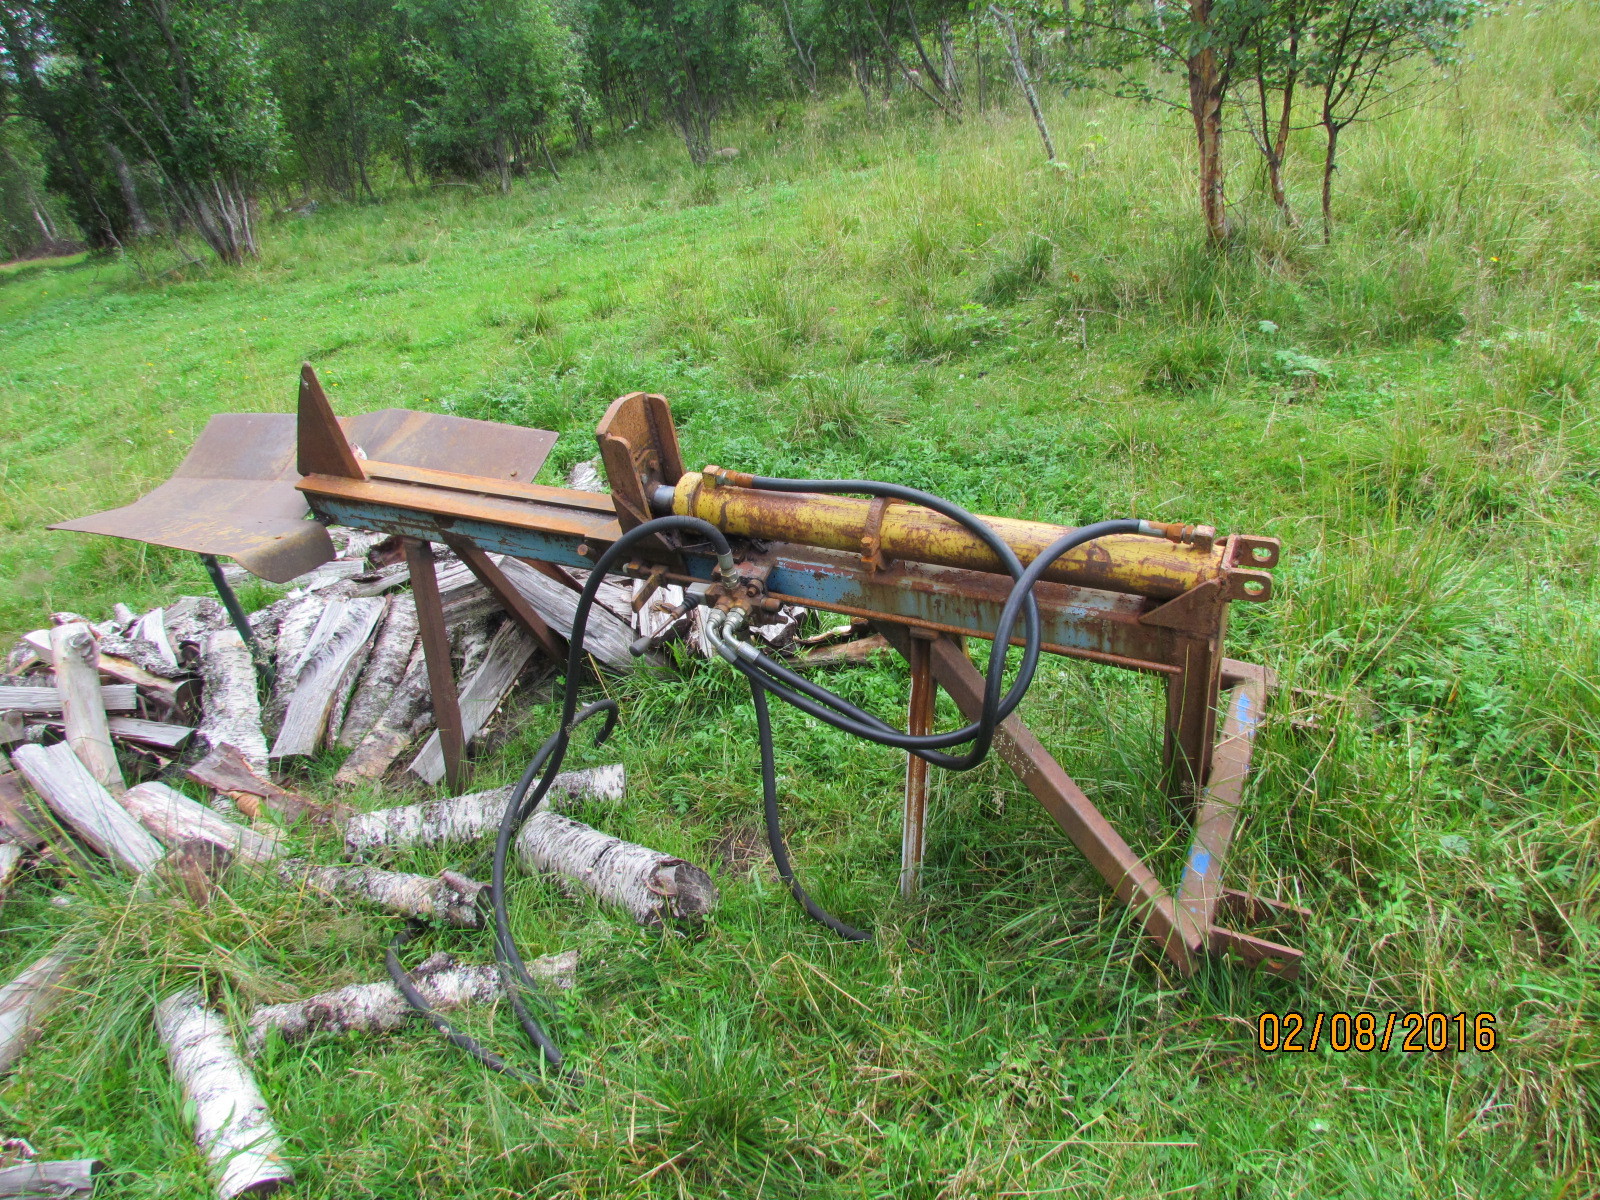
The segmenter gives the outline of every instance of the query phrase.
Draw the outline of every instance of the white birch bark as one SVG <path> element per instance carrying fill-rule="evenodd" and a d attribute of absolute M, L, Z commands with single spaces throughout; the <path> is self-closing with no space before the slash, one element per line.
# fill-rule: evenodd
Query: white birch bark
<path fill-rule="evenodd" d="M 167 632 L 164 617 L 166 611 L 162 608 L 157 608 L 141 616 L 128 631 L 129 638 L 145 641 L 155 646 L 157 651 L 170 668 L 177 668 L 179 664 L 178 656 Z"/>
<path fill-rule="evenodd" d="M 0 686 L 0 710 L 16 711 L 35 716 L 59 716 L 63 713 L 62 697 L 59 689 L 52 686 Z M 112 713 L 125 713 L 135 710 L 137 703 L 136 687 L 124 683 L 100 686 L 101 701 L 106 711 Z"/>
<path fill-rule="evenodd" d="M 202 840 L 221 846 L 241 860 L 259 863 L 278 857 L 278 838 L 264 835 L 233 821 L 165 784 L 153 781 L 137 785 L 122 794 L 121 803 L 140 824 L 169 848 L 175 848 L 187 841 Z"/>
<path fill-rule="evenodd" d="M 225 744 L 234 746 L 254 770 L 264 774 L 267 769 L 267 745 L 261 722 L 262 717 L 254 662 L 250 650 L 236 630 L 229 628 L 204 634 L 201 645 L 201 665 L 204 683 L 202 698 L 202 720 L 197 736 L 212 751 Z"/>
<path fill-rule="evenodd" d="M 122 791 L 125 785 L 109 730 L 97 666 L 98 648 L 93 634 L 86 623 L 71 623 L 51 629 L 51 646 L 56 685 L 60 695 L 65 725 L 65 741 L 96 780 L 113 793 Z"/>
<path fill-rule="evenodd" d="M 468 745 L 482 731 L 513 687 L 538 648 L 534 639 L 514 621 L 506 620 L 490 642 L 482 662 L 460 690 L 459 703 L 463 729 L 463 742 Z M 445 766 L 441 740 L 436 731 L 425 744 L 410 767 L 411 771 L 429 783 L 436 783 L 444 776 Z"/>
<path fill-rule="evenodd" d="M 513 787 L 509 786 L 427 803 L 376 810 L 352 817 L 345 829 L 345 845 L 348 853 L 357 857 L 371 850 L 472 844 L 495 836 Z M 617 803 L 625 796 L 626 776 L 622 763 L 557 774 L 540 808 L 561 811 L 585 800 Z"/>
<path fill-rule="evenodd" d="M 20 746 L 12 756 L 18 769 L 51 809 L 94 849 L 134 875 L 144 875 L 163 857 L 163 848 L 89 773 L 64 742 L 51 747 L 32 745 Z"/>
<path fill-rule="evenodd" d="M 270 1195 L 293 1181 L 293 1173 L 282 1157 L 282 1145 L 256 1082 L 238 1054 L 224 1019 L 203 1004 L 199 992 L 187 991 L 168 996 L 156 1008 L 156 1023 L 173 1071 L 194 1114 L 195 1139 L 213 1171 L 219 1200 L 229 1200 L 240 1195 Z"/>
<path fill-rule="evenodd" d="M 330 709 L 325 732 L 325 744 L 331 746 L 337 744 L 356 687 L 365 670 L 392 603 L 388 597 L 374 597 L 377 606 L 377 615 L 367 635 L 361 642 L 355 653 L 349 657 L 333 686 L 334 699 Z"/>
<path fill-rule="evenodd" d="M 355 748 L 371 732 L 385 712 L 408 667 L 412 654 L 418 643 L 418 619 L 414 599 L 408 593 L 394 598 L 342 722 L 337 741 L 340 746 Z"/>
<path fill-rule="evenodd" d="M 512 556 L 504 556 L 497 561 L 501 571 L 548 625 L 570 639 L 579 595 Z M 628 620 L 618 616 L 600 602 L 592 606 L 584 639 L 585 650 L 616 670 L 631 670 L 637 663 L 630 650 L 634 636 L 631 617 L 631 593 L 621 604 L 630 614 Z"/>
<path fill-rule="evenodd" d="M 30 1044 L 35 1040 L 48 1013 L 72 994 L 62 983 L 76 957 L 69 948 L 62 947 L 51 952 L 28 967 L 0 989 L 0 1074 L 9 1073 Z"/>
<path fill-rule="evenodd" d="M 311 594 L 296 598 L 291 605 L 283 610 L 279 619 L 275 652 L 276 684 L 263 712 L 263 726 L 269 735 L 275 735 L 280 727 L 294 689 L 296 677 L 306 649 L 328 603 L 327 598 Z"/>
<path fill-rule="evenodd" d="M 705 871 L 683 860 L 614 837 L 557 813 L 538 811 L 524 825 L 514 846 L 525 869 L 553 872 L 584 887 L 600 899 L 624 908 L 642 925 L 657 925 L 669 918 L 688 920 L 704 917 L 715 905 L 719 893 Z"/>
<path fill-rule="evenodd" d="M 403 1028 L 416 1014 L 397 987 L 386 980 L 337 988 L 300 1000 L 258 1008 L 250 1017 L 246 1051 L 253 1056 L 259 1053 L 274 1030 L 287 1044 L 302 1041 L 316 1033 L 390 1032 Z M 495 1002 L 503 993 L 502 974 L 497 964 L 458 964 L 452 955 L 438 953 L 412 972 L 412 981 L 433 1009 L 442 1011 Z M 573 987 L 578 959 L 576 949 L 535 959 L 527 964 L 531 975 L 557 988 Z"/>
<path fill-rule="evenodd" d="M 302 885 L 330 899 L 348 898 L 365 901 L 399 915 L 438 920 L 458 928 L 481 928 L 485 918 L 479 907 L 480 896 L 489 886 L 448 870 L 435 877 L 390 871 L 364 866 L 318 866 L 299 860 L 286 860 L 279 869 L 281 877 L 289 882 Z"/>

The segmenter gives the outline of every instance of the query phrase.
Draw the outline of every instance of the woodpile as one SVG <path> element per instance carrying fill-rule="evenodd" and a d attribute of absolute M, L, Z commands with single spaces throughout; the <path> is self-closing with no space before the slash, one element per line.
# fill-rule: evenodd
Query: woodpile
<path fill-rule="evenodd" d="M 355 906 L 411 921 L 477 931 L 490 925 L 486 885 L 450 868 L 427 876 L 389 869 L 384 859 L 424 851 L 483 872 L 512 789 L 507 786 L 365 812 L 331 795 L 390 782 L 414 788 L 446 777 L 446 745 L 435 720 L 435 697 L 459 712 L 460 746 L 485 739 L 514 694 L 563 670 L 585 572 L 482 551 L 465 543 L 429 549 L 380 535 L 333 529 L 342 557 L 300 578 L 236 629 L 223 605 L 207 597 L 183 596 L 141 613 L 121 604 L 102 622 L 64 611 L 21 639 L 0 664 L 0 906 L 12 891 L 93 875 L 98 896 L 127 894 L 128 903 L 203 908 L 250 894 L 238 882 L 304 894 L 314 905 Z M 515 838 L 511 866 L 553 878 L 566 893 L 590 896 L 644 925 L 700 921 L 717 903 L 717 888 L 704 870 L 680 858 L 614 837 L 573 818 L 620 805 L 629 784 L 621 763 L 562 773 Z M 155 1023 L 219 1197 L 269 1194 L 293 1182 L 265 1102 L 214 1000 L 220 993 L 181 984 L 155 1007 Z M 596 667 L 620 672 L 669 662 L 666 645 L 680 639 L 691 654 L 708 654 L 680 587 L 618 576 L 600 583 L 582 647 Z M 344 985 L 257 1009 L 248 1018 L 247 1053 L 253 1058 L 271 1036 L 293 1043 L 320 1033 L 397 1031 L 415 1020 L 405 996 L 388 980 Z M 92 946 L 63 944 L 0 986 L 0 1076 L 12 1070 L 80 978 L 93 979 Z M 437 1011 L 497 1003 L 506 993 L 500 966 L 435 954 L 410 972 L 418 992 Z M 0 1194 L 89 1194 L 97 1161 L 12 1161 L 0 1146 Z M 765 617 L 750 635 L 776 654 L 799 646 L 800 609 Z M 531 974 L 549 987 L 573 987 L 578 955 L 570 951 L 530 961 Z M 312 796 L 300 763 L 329 751 L 345 756 L 336 774 Z M 570 486 L 599 487 L 599 473 L 587 463 Z M 64 893 L 51 899 L 64 907 L 81 902 Z"/>

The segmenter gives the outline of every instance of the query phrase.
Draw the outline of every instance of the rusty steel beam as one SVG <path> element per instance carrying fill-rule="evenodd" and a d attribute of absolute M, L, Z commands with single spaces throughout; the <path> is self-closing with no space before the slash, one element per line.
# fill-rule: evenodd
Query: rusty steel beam
<path fill-rule="evenodd" d="M 405 551 L 418 617 L 435 717 L 449 787 L 457 794 L 466 788 L 464 728 L 453 671 L 449 638 L 444 619 L 432 549 L 427 542 L 409 538 L 405 540 Z"/>
<path fill-rule="evenodd" d="M 904 791 L 900 888 L 901 896 L 908 899 L 918 892 L 926 842 L 926 819 L 928 788 L 928 761 L 908 753 Z M 907 650 L 911 677 L 907 732 L 917 736 L 927 735 L 933 729 L 936 692 L 936 685 L 932 673 L 930 637 L 920 631 L 913 631 Z"/>

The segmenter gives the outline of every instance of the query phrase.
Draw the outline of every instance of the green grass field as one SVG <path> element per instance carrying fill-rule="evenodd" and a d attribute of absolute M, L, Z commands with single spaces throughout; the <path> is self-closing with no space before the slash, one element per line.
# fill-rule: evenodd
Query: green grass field
<path fill-rule="evenodd" d="M 876 477 L 933 489 L 978 511 L 1074 523 L 1114 514 L 1192 520 L 1283 538 L 1278 598 L 1235 612 L 1232 650 L 1315 692 L 1316 731 L 1293 729 L 1283 702 L 1262 737 L 1232 881 L 1311 906 L 1307 978 L 1294 985 L 1218 967 L 1178 980 L 1030 797 L 997 765 L 934 781 L 927 888 L 915 905 L 896 898 L 900 758 L 778 711 L 781 782 L 800 872 L 823 903 L 877 938 L 846 946 L 807 922 L 774 879 L 761 846 L 753 719 L 745 687 L 708 665 L 603 684 L 624 706 L 618 737 L 574 762 L 626 761 L 633 803 L 591 821 L 714 869 L 725 899 L 700 938 L 644 932 L 531 878 L 511 898 L 526 949 L 582 951 L 581 985 L 559 1001 L 558 1033 L 586 1081 L 542 1091 L 485 1074 L 422 1027 L 386 1039 L 327 1038 L 267 1053 L 258 1074 L 308 1197 L 1062 1197 L 1582 1197 L 1600 1189 L 1600 612 L 1595 531 L 1600 520 L 1600 10 L 1593 2 L 1510 8 L 1477 29 L 1466 65 L 1425 105 L 1349 135 L 1334 243 L 1276 225 L 1240 139 L 1231 184 L 1242 235 L 1223 255 L 1202 247 L 1184 124 L 1157 111 L 1081 94 L 1050 110 L 1061 164 L 1045 166 L 1026 114 L 991 112 L 945 128 L 916 111 L 865 116 L 856 97 L 780 110 L 725 131 L 741 157 L 694 177 L 666 134 L 636 135 L 502 197 L 458 187 L 272 222 L 260 263 L 228 273 L 151 250 L 146 260 L 24 264 L 0 276 L 0 631 L 15 635 L 63 608 L 98 617 L 206 587 L 194 558 L 43 530 L 49 522 L 130 500 L 167 476 L 213 412 L 290 409 L 299 361 L 312 360 L 341 411 L 420 406 L 563 431 L 544 479 L 593 454 L 590 430 L 615 395 L 644 388 L 670 397 L 689 459 L 775 474 Z M 200 979 L 229 1013 L 382 974 L 391 921 L 327 908 L 243 875 L 204 913 L 100 877 L 27 882 L 0 912 L 5 975 L 70 931 L 98 945 L 80 988 L 0 1094 L 3 1127 L 53 1157 L 104 1156 L 117 1172 L 97 1196 L 200 1197 L 212 1194 L 151 1026 L 152 997 Z M 1044 669 L 1024 713 L 1095 801 L 1175 880 L 1183 842 L 1160 797 L 1157 692 L 1146 679 L 1057 663 Z M 1291 1009 L 1494 1013 L 1501 1041 L 1494 1054 L 1259 1054 L 1255 1015 Z M 553 707 L 529 694 L 475 779 L 509 780 L 552 726 Z M 887 716 L 904 704 L 904 670 L 888 660 L 829 680 Z M 1313 215 L 1316 141 L 1307 133 L 1291 169 L 1296 207 Z M 471 858 L 413 854 L 401 868 L 487 875 L 488 850 Z M 487 961 L 488 936 L 439 931 L 426 945 Z M 515 1026 L 503 1010 L 464 1023 L 505 1050 Z M 407 799 L 393 787 L 350 798 L 368 808 Z M 336 841 L 300 847 L 331 861 Z M 306 768 L 318 788 L 337 763 Z"/>

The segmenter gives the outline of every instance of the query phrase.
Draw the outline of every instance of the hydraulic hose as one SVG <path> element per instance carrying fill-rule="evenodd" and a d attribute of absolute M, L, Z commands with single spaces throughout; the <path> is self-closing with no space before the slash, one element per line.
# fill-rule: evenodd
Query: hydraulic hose
<path fill-rule="evenodd" d="M 996 728 L 1021 702 L 1033 680 L 1040 652 L 1040 619 L 1032 588 L 1059 557 L 1089 541 L 1114 533 L 1159 533 L 1138 520 L 1107 520 L 1066 533 L 1024 569 L 1013 550 L 976 516 L 937 496 L 897 485 L 858 480 L 810 481 L 756 477 L 753 486 L 772 490 L 870 494 L 920 504 L 959 522 L 992 549 L 1014 580 L 997 624 L 986 671 L 982 705 L 976 721 L 942 734 L 910 735 L 796 673 L 748 644 L 733 639 L 739 622 L 716 612 L 704 625 L 708 642 L 746 677 L 751 687 L 759 742 L 766 833 L 779 875 L 809 916 L 847 940 L 868 941 L 871 935 L 842 922 L 815 903 L 795 876 L 781 829 L 769 692 L 818 720 L 875 744 L 902 749 L 949 770 L 970 770 L 987 756 Z M 528 1008 L 525 996 L 539 993 L 511 933 L 505 893 L 506 867 L 511 844 L 527 819 L 538 809 L 562 765 L 572 734 L 580 724 L 603 713 L 606 719 L 594 743 L 603 744 L 617 720 L 617 702 L 608 699 L 578 709 L 584 638 L 597 591 L 608 572 L 641 540 L 668 531 L 693 534 L 710 544 L 718 557 L 717 577 L 732 582 L 733 558 L 727 537 L 711 523 L 691 516 L 669 515 L 646 522 L 625 533 L 596 560 L 579 598 L 570 636 L 560 724 L 533 757 L 508 798 L 497 832 L 490 888 L 496 957 L 506 981 L 508 998 L 523 1032 L 548 1066 L 569 1078 L 560 1049 Z M 453 1043 L 491 1069 L 530 1081 L 536 1078 L 485 1048 L 433 1011 L 399 962 L 398 950 L 418 932 L 414 926 L 395 938 L 385 958 L 390 974 L 406 999 Z M 1019 616 L 1024 624 L 1022 661 L 1009 690 L 1004 688 L 1007 649 Z M 967 751 L 947 754 L 945 748 L 967 744 Z"/>

